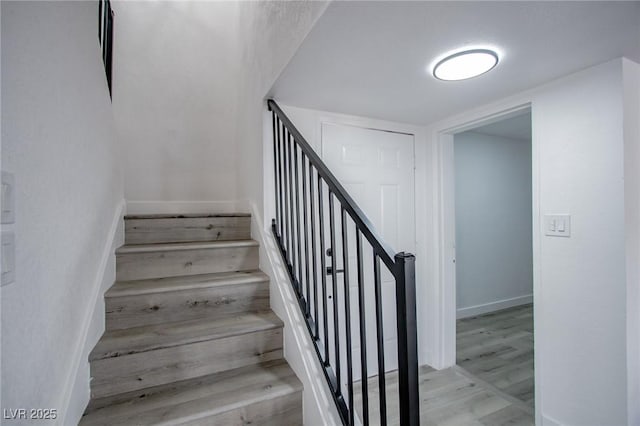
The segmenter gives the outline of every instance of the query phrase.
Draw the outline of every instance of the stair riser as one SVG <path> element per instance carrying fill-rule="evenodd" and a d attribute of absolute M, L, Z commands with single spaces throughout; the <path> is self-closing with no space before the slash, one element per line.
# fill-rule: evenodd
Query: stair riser
<path fill-rule="evenodd" d="M 262 401 L 217 415 L 181 423 L 182 426 L 241 426 L 250 425 L 273 426 L 300 426 L 303 424 L 302 401 L 302 392 L 296 392 L 296 393 L 284 395 L 270 400 Z"/>
<path fill-rule="evenodd" d="M 193 378 L 253 364 L 282 358 L 282 328 L 270 329 L 242 335 L 156 350 L 113 358 L 91 361 L 92 387 L 92 398 L 99 398 L 116 394 Z"/>
<path fill-rule="evenodd" d="M 208 248 L 201 249 L 160 251 L 155 252 L 125 253 L 117 254 L 116 279 L 120 281 L 138 280 L 143 279 L 181 276 L 212 273 L 253 270 L 258 268 L 258 246 L 242 246 L 240 247 Z"/>
<path fill-rule="evenodd" d="M 254 283 L 239 284 L 210 288 L 147 294 L 134 296 L 110 297 L 105 299 L 106 307 L 106 326 L 107 330 L 119 329 L 177 321 L 205 318 L 212 321 L 235 313 L 265 311 L 269 309 L 269 287 L 267 281 Z"/>
<path fill-rule="evenodd" d="M 126 244 L 139 244 L 206 241 L 221 241 L 250 239 L 250 217 L 197 217 L 187 218 L 163 218 L 125 219 L 125 238 Z"/>

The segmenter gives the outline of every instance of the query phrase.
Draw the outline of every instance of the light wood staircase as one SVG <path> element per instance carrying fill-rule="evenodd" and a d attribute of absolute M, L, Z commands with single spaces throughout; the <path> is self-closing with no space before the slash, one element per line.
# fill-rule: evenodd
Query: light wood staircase
<path fill-rule="evenodd" d="M 130 216 L 125 218 L 125 245 L 116 251 L 116 283 L 105 293 L 106 331 L 90 355 L 91 375 L 91 400 L 80 425 L 302 425 L 302 385 L 283 358 L 282 322 L 269 308 L 269 277 L 258 269 L 258 243 L 250 239 L 250 216 L 245 214 L 214 214 L 209 215 L 162 215 Z"/>

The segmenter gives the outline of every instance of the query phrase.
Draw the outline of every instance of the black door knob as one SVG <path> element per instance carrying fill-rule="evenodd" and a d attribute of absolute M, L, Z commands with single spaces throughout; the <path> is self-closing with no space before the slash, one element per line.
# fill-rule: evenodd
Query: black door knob
<path fill-rule="evenodd" d="M 333 273 L 333 268 L 331 266 L 327 266 L 326 269 L 326 275 L 332 275 Z M 336 274 L 345 272 L 344 271 L 344 269 L 338 269 L 334 272 L 336 272 Z"/>

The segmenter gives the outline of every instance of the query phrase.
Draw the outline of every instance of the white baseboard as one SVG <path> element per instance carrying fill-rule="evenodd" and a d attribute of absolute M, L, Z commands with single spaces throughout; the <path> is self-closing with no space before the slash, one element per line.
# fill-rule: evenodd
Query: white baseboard
<path fill-rule="evenodd" d="M 274 239 L 269 230 L 265 228 L 262 218 L 258 212 L 256 206 L 251 204 L 252 220 L 252 237 L 260 243 L 260 268 L 270 277 L 271 307 L 284 323 L 284 348 L 285 358 L 303 384 L 304 424 L 310 426 L 330 426 L 342 424 L 338 412 L 328 388 L 304 320 L 298 305 Z"/>
<path fill-rule="evenodd" d="M 91 297 L 87 302 L 86 311 L 82 324 L 83 328 L 74 353 L 74 357 L 71 361 L 71 368 L 63 389 L 60 404 L 56 406 L 63 408 L 59 411 L 58 424 L 63 425 L 78 424 L 81 417 L 89 401 L 90 395 L 90 377 L 88 355 L 93 348 L 104 331 L 104 324 L 105 318 L 103 293 L 115 282 L 115 249 L 124 243 L 124 232 L 123 217 L 125 213 L 126 204 L 124 198 L 116 207 L 111 226 L 104 247 L 101 260 L 98 267 Z"/>
<path fill-rule="evenodd" d="M 145 201 L 127 200 L 127 214 L 164 214 L 207 213 L 226 213 L 247 212 L 246 203 L 237 200 L 221 201 Z"/>
<path fill-rule="evenodd" d="M 562 423 L 556 420 L 544 415 L 542 415 L 542 426 L 564 426 Z"/>
<path fill-rule="evenodd" d="M 457 309 L 457 318 L 459 319 L 483 314 L 499 310 L 521 305 L 533 303 L 533 294 L 526 295 L 483 304 Z"/>

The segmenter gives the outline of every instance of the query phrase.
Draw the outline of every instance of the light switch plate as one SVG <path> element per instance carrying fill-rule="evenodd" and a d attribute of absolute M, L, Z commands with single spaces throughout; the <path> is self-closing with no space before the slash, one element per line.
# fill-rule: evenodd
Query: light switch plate
<path fill-rule="evenodd" d="M 1 258 L 1 285 L 4 286 L 13 283 L 15 280 L 15 234 L 11 231 L 1 231 L 1 250 L 0 254 Z"/>
<path fill-rule="evenodd" d="M 3 224 L 15 223 L 15 204 L 14 199 L 15 179 L 13 174 L 8 172 L 2 171 L 1 175 L 2 183 L 1 202 L 0 200 L 1 210 L 1 215 L 0 222 Z"/>
<path fill-rule="evenodd" d="M 544 215 L 544 227 L 545 235 L 549 236 L 560 237 L 571 237 L 571 216 L 566 214 L 560 215 Z"/>

